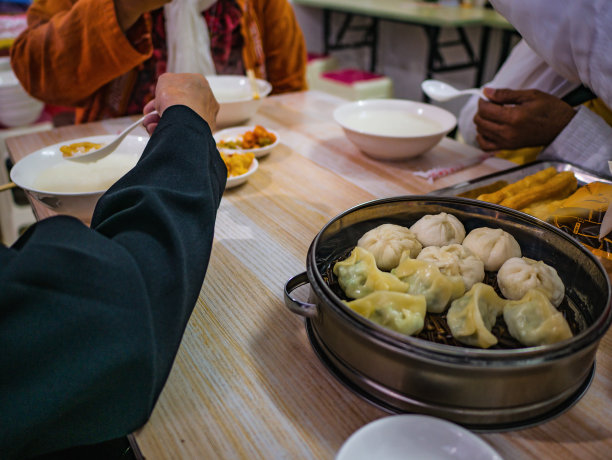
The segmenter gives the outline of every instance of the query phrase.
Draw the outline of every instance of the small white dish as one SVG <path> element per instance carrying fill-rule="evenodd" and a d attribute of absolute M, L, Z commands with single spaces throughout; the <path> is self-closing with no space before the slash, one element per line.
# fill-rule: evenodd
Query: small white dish
<path fill-rule="evenodd" d="M 258 169 L 258 162 L 256 158 L 254 158 L 247 172 L 241 175 L 237 176 L 228 177 L 226 184 L 226 189 L 235 187 L 242 184 L 246 182 L 251 175 Z M 240 154 L 235 152 L 234 152 L 234 154 Z"/>
<path fill-rule="evenodd" d="M 253 153 L 257 159 L 269 153 L 279 144 L 280 140 L 278 133 L 273 130 L 266 128 L 266 131 L 273 133 L 277 140 L 273 143 L 264 147 L 251 149 L 234 149 L 218 147 L 219 151 L 226 154 L 239 153 Z M 221 130 L 214 134 L 214 138 L 217 144 L 221 141 L 225 141 L 236 140 L 248 131 L 253 131 L 256 126 L 243 126 L 239 127 L 229 128 Z"/>
<path fill-rule="evenodd" d="M 503 460 L 495 450 L 479 437 L 468 430 L 451 422 L 430 416 L 411 415 L 399 415 L 381 418 L 364 426 L 351 435 L 338 452 L 335 460 L 424 460 Z"/>

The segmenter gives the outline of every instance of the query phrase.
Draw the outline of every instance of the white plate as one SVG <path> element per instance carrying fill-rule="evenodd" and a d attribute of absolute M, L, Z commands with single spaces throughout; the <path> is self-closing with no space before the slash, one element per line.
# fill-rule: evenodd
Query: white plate
<path fill-rule="evenodd" d="M 258 161 L 254 158 L 247 172 L 241 175 L 237 176 L 229 177 L 227 178 L 226 189 L 235 187 L 242 184 L 246 182 L 251 175 L 258 169 Z M 236 151 L 233 153 L 236 154 Z"/>
<path fill-rule="evenodd" d="M 420 460 L 424 459 L 433 460 L 502 460 L 502 458 L 493 448 L 472 432 L 456 424 L 430 416 L 418 415 L 397 415 L 379 419 L 366 425 L 351 435 L 341 448 L 337 455 L 335 460 Z"/>
<path fill-rule="evenodd" d="M 267 154 L 279 144 L 280 140 L 278 133 L 273 130 L 265 128 L 266 130 L 276 136 L 276 140 L 274 143 L 264 147 L 253 149 L 231 149 L 218 147 L 219 151 L 226 154 L 235 153 L 253 153 L 257 159 Z M 238 139 L 243 134 L 248 131 L 253 131 L 256 126 L 242 126 L 240 127 L 229 128 L 218 131 L 214 136 L 216 142 L 234 140 Z"/>

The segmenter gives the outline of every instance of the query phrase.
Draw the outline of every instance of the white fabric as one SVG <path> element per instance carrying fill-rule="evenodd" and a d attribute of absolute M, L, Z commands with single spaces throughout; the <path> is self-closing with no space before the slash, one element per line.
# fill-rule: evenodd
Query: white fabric
<path fill-rule="evenodd" d="M 166 28 L 168 57 L 167 64 L 167 71 L 175 73 L 199 73 L 203 75 L 216 75 L 215 67 L 210 48 L 210 37 L 206 22 L 200 13 L 211 7 L 218 0 L 174 0 L 164 6 L 164 11 Z"/>
<path fill-rule="evenodd" d="M 608 0 L 490 0 L 493 5 L 518 31 L 536 53 L 561 75 L 569 81 L 582 83 L 593 91 L 608 107 L 612 107 L 612 16 L 612 2 Z"/>
<path fill-rule="evenodd" d="M 612 159 L 612 128 L 603 119 L 586 107 L 581 106 L 570 122 L 548 147 L 539 155 L 538 159 L 551 159 L 567 161 L 591 170 L 607 177 L 611 176 L 608 161 Z"/>
<path fill-rule="evenodd" d="M 521 40 L 513 49 L 509 56 L 492 81 L 484 86 L 493 88 L 526 89 L 537 89 L 561 98 L 577 87 L 579 83 L 570 82 L 561 76 L 534 52 L 525 41 Z M 476 129 L 473 120 L 478 108 L 478 95 L 469 99 L 460 112 L 458 123 L 459 130 L 466 143 L 476 146 Z"/>

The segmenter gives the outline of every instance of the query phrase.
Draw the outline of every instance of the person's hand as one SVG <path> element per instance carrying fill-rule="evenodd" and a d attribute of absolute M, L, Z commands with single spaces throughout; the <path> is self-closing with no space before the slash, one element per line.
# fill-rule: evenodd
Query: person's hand
<path fill-rule="evenodd" d="M 485 88 L 484 93 L 489 100 L 480 99 L 478 105 L 478 111 L 474 118 L 474 122 L 478 133 L 476 139 L 480 147 L 486 151 L 549 145 L 565 127 L 576 113 L 572 107 L 558 98 L 538 90 L 518 90 Z"/>
<path fill-rule="evenodd" d="M 158 115 L 152 114 L 146 117 L 143 123 L 149 134 L 153 132 L 165 110 L 169 107 L 175 105 L 184 105 L 192 109 L 208 123 L 212 131 L 214 132 L 219 105 L 205 77 L 200 74 L 176 73 L 164 73 L 158 79 L 155 94 L 155 99 L 151 101 L 145 106 L 143 111 L 146 115 L 157 109 Z"/>
<path fill-rule="evenodd" d="M 124 32 L 128 30 L 138 19 L 143 13 L 154 10 L 171 1 L 172 0 L 114 0 L 116 14 L 119 25 Z"/>

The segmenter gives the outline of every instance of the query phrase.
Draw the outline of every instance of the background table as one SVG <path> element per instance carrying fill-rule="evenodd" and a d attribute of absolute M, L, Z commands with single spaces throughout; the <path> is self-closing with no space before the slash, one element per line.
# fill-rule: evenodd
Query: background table
<path fill-rule="evenodd" d="M 492 160 L 431 183 L 411 174 L 415 171 L 443 165 L 457 156 L 478 155 L 478 151 L 449 139 L 421 158 L 399 163 L 376 162 L 363 155 L 348 141 L 332 118 L 332 112 L 343 100 L 315 91 L 267 98 L 253 121 L 279 132 L 282 144 L 261 160 L 259 169 L 245 185 L 225 191 L 218 214 L 213 250 L 206 278 L 168 381 L 148 423 L 133 436 L 143 456 L 149 459 L 233 458 L 266 459 L 331 459 L 350 434 L 372 420 L 388 415 L 351 393 L 328 372 L 310 347 L 302 319 L 286 310 L 283 300 L 283 285 L 291 276 L 305 270 L 307 248 L 321 227 L 336 215 L 354 205 L 377 198 L 425 192 L 507 167 L 507 162 Z M 597 357 L 597 372 L 590 389 L 577 405 L 553 421 L 526 430 L 481 435 L 506 459 L 568 459 L 607 458 L 612 450 L 611 408 L 612 386 L 612 336 L 609 332 L 602 340 Z M 76 126 L 9 139 L 7 144 L 14 161 L 42 146 L 73 138 L 119 131 L 130 120 L 122 119 Z M 50 214 L 35 205 L 39 218 Z"/>
<path fill-rule="evenodd" d="M 425 78 L 433 78 L 434 74 L 472 68 L 476 69 L 474 86 L 481 87 L 487 58 L 491 28 L 503 30 L 499 65 L 505 60 L 509 52 L 511 38 L 515 31 L 511 24 L 502 16 L 493 9 L 478 7 L 464 7 L 421 2 L 410 0 L 291 0 L 297 5 L 322 9 L 324 14 L 323 41 L 325 54 L 335 50 L 364 47 L 370 50 L 370 72 L 376 72 L 379 20 L 384 20 L 419 26 L 425 31 L 427 42 L 427 58 Z M 442 48 L 461 46 L 465 52 L 466 59 L 459 62 L 447 63 L 442 53 Z M 465 27 L 478 27 L 482 28 L 478 44 L 478 53 L 475 53 L 465 31 Z M 454 28 L 458 39 L 442 41 L 440 36 L 441 28 Z M 343 22 L 334 35 L 332 31 L 332 13 L 343 15 Z M 354 25 L 353 20 L 355 15 L 370 19 L 369 25 Z M 345 40 L 348 31 L 362 32 L 361 38 L 353 41 Z"/>

